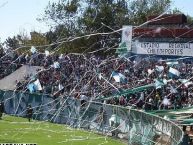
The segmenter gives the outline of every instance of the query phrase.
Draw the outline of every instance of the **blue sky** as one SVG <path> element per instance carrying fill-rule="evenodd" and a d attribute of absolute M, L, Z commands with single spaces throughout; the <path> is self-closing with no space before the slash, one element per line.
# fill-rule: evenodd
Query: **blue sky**
<path fill-rule="evenodd" d="M 39 32 L 45 32 L 49 29 L 47 25 L 44 23 L 40 23 L 35 19 L 37 18 L 43 13 L 45 8 L 49 1 L 49 0 L 0 0 L 0 29 L 0 34 L 1 42 L 3 42 L 8 36 L 12 36 L 17 34 L 28 33 L 35 30 Z M 184 14 L 188 14 L 192 16 L 193 16 L 193 0 L 174 0 L 173 4 L 172 5 L 173 8 L 176 7 L 180 9 Z M 55 0 L 50 0 L 52 1 L 57 1 Z"/>
<path fill-rule="evenodd" d="M 185 15 L 187 14 L 193 17 L 193 0 L 173 0 L 173 6 L 171 7 L 176 7 L 182 11 Z"/>
<path fill-rule="evenodd" d="M 44 12 L 44 9 L 48 3 L 49 0 L 0 0 L 0 29 L 1 27 L 0 33 L 0 37 L 2 41 L 6 39 L 8 36 L 12 36 L 17 34 L 27 32 L 29 35 L 29 32 L 34 30 L 44 32 L 49 29 L 48 28 L 47 25 L 43 23 L 39 23 L 36 19 L 37 18 Z"/>

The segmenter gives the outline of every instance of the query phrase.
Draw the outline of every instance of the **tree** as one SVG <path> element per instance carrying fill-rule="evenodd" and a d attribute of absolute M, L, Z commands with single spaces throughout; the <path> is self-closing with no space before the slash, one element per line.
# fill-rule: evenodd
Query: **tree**
<path fill-rule="evenodd" d="M 191 15 L 186 15 L 187 19 L 187 24 L 189 25 L 193 25 L 193 17 L 189 16 Z M 173 14 L 183 14 L 178 8 L 174 8 L 171 12 Z"/>
<path fill-rule="evenodd" d="M 66 29 L 71 32 L 70 30 L 73 29 L 75 29 L 75 23 L 78 16 L 79 9 L 78 8 L 80 7 L 79 2 L 79 0 L 71 0 L 67 2 L 65 1 L 67 0 L 59 0 L 61 1 L 51 3 L 50 1 L 44 12 L 44 14 L 42 18 L 40 18 L 36 19 L 40 21 L 49 22 L 51 26 L 51 27 L 60 26 L 65 26 Z"/>
<path fill-rule="evenodd" d="M 153 15 L 160 15 L 167 12 L 170 12 L 171 0 L 135 0 L 137 1 L 133 1 L 130 3 L 129 12 L 131 20 L 130 23 L 134 25 L 139 25 L 144 23 L 145 22 L 146 22 L 148 16 Z"/>
<path fill-rule="evenodd" d="M 3 49 L 3 43 L 1 42 L 1 38 L 0 40 L 0 49 Z"/>
<path fill-rule="evenodd" d="M 12 49 L 13 50 L 19 47 L 19 41 L 17 36 L 16 36 L 11 37 L 13 38 L 9 37 L 5 40 L 5 44 L 8 49 Z"/>
<path fill-rule="evenodd" d="M 0 57 L 2 57 L 4 55 L 3 43 L 0 41 Z M 1 40 L 1 39 L 0 39 Z"/>
<path fill-rule="evenodd" d="M 37 32 L 35 31 L 30 33 L 31 35 L 31 40 L 29 40 L 30 44 L 36 46 L 41 46 L 49 44 L 48 43 L 47 39 L 45 35 Z"/>
<path fill-rule="evenodd" d="M 7 49 L 12 50 L 16 50 L 17 48 L 17 51 L 16 51 L 18 54 L 23 53 L 27 53 L 31 51 L 29 51 L 32 45 L 33 46 L 38 46 L 37 49 L 42 52 L 44 52 L 44 51 L 47 47 L 47 46 L 49 43 L 48 38 L 47 40 L 46 34 L 39 33 L 34 31 L 30 33 L 31 37 L 31 39 L 26 35 L 28 34 L 22 33 L 21 34 L 11 37 L 13 38 L 9 37 L 8 37 L 5 42 L 4 42 L 7 48 Z"/>
<path fill-rule="evenodd" d="M 139 25 L 145 22 L 148 15 L 157 14 L 161 14 L 170 8 L 171 0 L 135 0 L 130 1 L 126 0 L 69 0 L 67 3 L 66 0 L 59 0 L 61 1 L 50 3 L 47 6 L 43 16 L 40 20 L 51 24 L 54 28 L 52 32 L 55 39 L 52 40 L 59 41 L 65 38 L 87 35 L 93 33 L 107 33 L 119 29 L 124 25 Z M 119 32 L 117 32 L 110 35 L 98 35 L 90 37 L 84 38 L 80 40 L 73 41 L 73 44 L 69 44 L 63 47 L 68 47 L 71 51 L 80 52 L 80 47 L 82 52 L 84 52 L 87 50 L 91 51 L 96 50 L 103 48 L 105 49 L 105 51 L 111 48 L 118 47 L 119 39 L 121 36 Z M 51 40 L 48 41 L 51 43 Z"/>

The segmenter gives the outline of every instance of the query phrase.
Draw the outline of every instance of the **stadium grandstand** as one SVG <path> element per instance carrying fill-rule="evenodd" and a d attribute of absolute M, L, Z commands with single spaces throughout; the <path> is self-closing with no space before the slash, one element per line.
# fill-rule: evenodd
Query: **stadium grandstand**
<path fill-rule="evenodd" d="M 124 26 L 122 30 L 122 36 L 126 35 L 122 42 L 117 50 L 118 54 L 110 56 L 106 58 L 92 54 L 52 54 L 46 50 L 45 53 L 40 53 L 36 47 L 32 46 L 30 50 L 30 54 L 20 54 L 15 51 L 2 55 L 0 62 L 0 90 L 0 97 L 2 109 L 0 109 L 0 113 L 25 118 L 30 104 L 33 110 L 32 119 L 32 123 L 38 120 L 59 124 L 64 124 L 77 129 L 81 129 L 107 136 L 118 138 L 130 145 L 151 145 L 155 144 L 159 145 L 163 144 L 168 145 L 179 145 L 184 142 L 185 138 L 189 139 L 188 143 L 192 142 L 193 128 L 192 130 L 193 117 L 192 113 L 193 99 L 193 63 L 192 59 L 193 53 L 193 45 L 191 41 L 193 34 L 193 28 L 186 26 L 187 19 L 185 15 L 165 15 L 148 17 L 146 24 L 140 27 Z M 0 136 L 4 135 L 0 131 Z"/>

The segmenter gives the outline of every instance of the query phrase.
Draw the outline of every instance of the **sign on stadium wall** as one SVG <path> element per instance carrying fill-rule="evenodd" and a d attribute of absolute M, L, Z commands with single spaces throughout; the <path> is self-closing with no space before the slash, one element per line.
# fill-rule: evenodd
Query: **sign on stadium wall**
<path fill-rule="evenodd" d="M 132 52 L 136 54 L 148 54 L 163 55 L 180 56 L 193 56 L 193 43 L 168 43 L 152 42 L 134 42 L 134 46 Z"/>

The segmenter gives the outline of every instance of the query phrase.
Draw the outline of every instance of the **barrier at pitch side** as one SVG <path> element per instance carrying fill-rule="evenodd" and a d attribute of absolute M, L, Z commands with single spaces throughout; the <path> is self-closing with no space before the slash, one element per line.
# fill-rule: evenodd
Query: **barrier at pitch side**
<path fill-rule="evenodd" d="M 173 123 L 156 116 L 151 115 L 140 111 L 129 108 L 99 103 L 97 102 L 88 102 L 81 104 L 81 101 L 70 97 L 59 97 L 55 99 L 49 95 L 45 95 L 31 94 L 19 92 L 7 91 L 0 91 L 0 100 L 4 101 L 5 110 L 7 114 L 15 115 L 25 117 L 26 115 L 26 109 L 28 104 L 32 105 L 34 112 L 33 117 L 34 119 L 48 121 L 56 123 L 67 124 L 73 127 L 83 128 L 89 130 L 99 132 L 104 134 L 108 134 L 128 140 L 128 145 L 151 145 L 156 143 L 161 144 L 178 145 L 182 138 L 183 134 L 181 129 Z"/>

